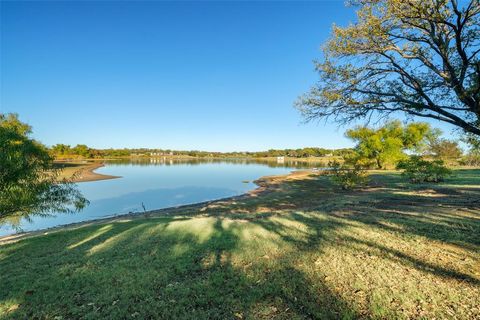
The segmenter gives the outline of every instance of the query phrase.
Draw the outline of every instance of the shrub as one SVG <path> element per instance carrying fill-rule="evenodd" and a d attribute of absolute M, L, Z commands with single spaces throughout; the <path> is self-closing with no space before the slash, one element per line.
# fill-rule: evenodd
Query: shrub
<path fill-rule="evenodd" d="M 351 167 L 345 164 L 341 164 L 336 161 L 328 163 L 331 170 L 331 179 L 334 184 L 340 186 L 344 190 L 350 190 L 360 185 L 364 185 L 368 181 L 365 170 L 364 171 L 360 165 L 354 165 Z"/>
<path fill-rule="evenodd" d="M 402 174 L 405 177 L 412 183 L 417 183 L 432 182 L 436 183 L 444 181 L 445 177 L 451 174 L 451 170 L 447 168 L 442 160 L 438 160 L 430 161 L 423 159 L 419 156 L 412 156 L 407 160 L 403 160 L 398 163 L 397 168 L 398 169 L 404 170 Z"/>

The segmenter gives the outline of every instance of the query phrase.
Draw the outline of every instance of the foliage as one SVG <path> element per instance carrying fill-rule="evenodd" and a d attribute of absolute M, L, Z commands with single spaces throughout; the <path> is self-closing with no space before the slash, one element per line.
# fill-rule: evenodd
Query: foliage
<path fill-rule="evenodd" d="M 52 146 L 50 150 L 54 155 L 64 155 L 71 154 L 71 149 L 70 145 L 61 144 L 57 144 L 53 146 Z"/>
<path fill-rule="evenodd" d="M 0 115 L 0 222 L 6 222 L 6 218 L 17 219 L 22 216 L 27 218 L 31 215 L 44 215 L 51 211 L 60 212 L 70 212 L 80 209 L 87 204 L 87 200 L 81 195 L 74 185 L 67 181 L 57 182 L 58 170 L 53 167 L 52 159 L 45 146 L 30 138 L 31 127 L 21 122 L 15 114 Z"/>
<path fill-rule="evenodd" d="M 329 162 L 329 168 L 331 168 L 332 174 L 331 179 L 334 184 L 340 186 L 344 190 L 350 190 L 358 186 L 361 186 L 366 184 L 368 180 L 365 170 L 362 169 L 361 165 L 355 164 L 357 165 L 350 166 L 347 164 L 341 164 L 337 161 Z"/>
<path fill-rule="evenodd" d="M 438 160 L 430 161 L 422 159 L 420 156 L 412 156 L 407 160 L 403 160 L 398 163 L 397 169 L 404 170 L 402 174 L 405 177 L 412 183 L 436 182 L 443 182 L 446 176 L 450 175 L 452 173 L 444 164 L 442 160 Z"/>
<path fill-rule="evenodd" d="M 91 148 L 86 145 L 82 144 L 77 144 L 73 149 L 70 145 L 60 144 L 55 144 L 50 150 L 53 156 L 59 157 L 60 156 L 77 156 L 85 158 L 91 158 L 100 157 L 102 153 L 98 150 Z"/>
<path fill-rule="evenodd" d="M 468 153 L 460 160 L 460 164 L 470 166 L 474 166 L 479 167 L 480 165 L 480 137 L 472 135 L 473 134 L 466 134 L 461 140 L 469 146 Z"/>
<path fill-rule="evenodd" d="M 447 122 L 475 135 L 480 135 L 480 0 L 457 1 L 453 0 L 361 0 L 352 3 L 358 6 L 358 21 L 345 27 L 333 26 L 333 35 L 324 48 L 324 59 L 316 64 L 320 79 L 319 84 L 315 86 L 296 103 L 306 120 L 332 117 L 342 124 L 378 116 L 383 117 L 396 112 L 403 112 L 410 116 L 425 117 Z"/>
<path fill-rule="evenodd" d="M 57 144 L 51 147 L 50 151 L 52 155 L 58 158 L 74 158 L 78 157 L 87 158 L 99 158 L 139 156 L 182 156 L 197 157 L 220 158 L 228 157 L 231 158 L 258 158 L 283 156 L 295 158 L 321 157 L 336 156 L 343 156 L 352 152 L 350 148 L 338 149 L 329 149 L 312 147 L 293 149 L 271 149 L 267 151 L 251 152 L 213 152 L 193 150 L 186 151 L 158 149 L 136 148 L 138 149 L 97 149 L 89 147 L 86 145 L 78 145 L 72 148 L 70 145 L 61 144 Z"/>
<path fill-rule="evenodd" d="M 468 145 L 469 145 L 470 149 L 470 153 L 476 153 L 480 154 L 480 137 L 476 136 L 472 134 L 467 134 L 463 136 L 462 141 Z"/>
<path fill-rule="evenodd" d="M 445 139 L 438 139 L 433 141 L 430 147 L 430 151 L 434 157 L 441 159 L 459 159 L 462 155 L 462 151 L 456 141 Z"/>
<path fill-rule="evenodd" d="M 346 136 L 357 143 L 354 149 L 356 153 L 351 157 L 351 161 L 366 167 L 375 166 L 379 169 L 385 168 L 387 165 L 394 164 L 406 157 L 404 151 L 409 150 L 415 150 L 425 144 L 427 138 L 432 131 L 430 127 L 427 123 L 411 123 L 405 126 L 399 121 L 392 121 L 377 129 L 366 127 L 357 127 L 346 132 Z"/>

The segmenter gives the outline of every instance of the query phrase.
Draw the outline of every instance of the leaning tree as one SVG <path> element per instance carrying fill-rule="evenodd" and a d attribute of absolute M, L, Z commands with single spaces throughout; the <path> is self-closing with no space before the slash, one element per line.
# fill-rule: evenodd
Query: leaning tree
<path fill-rule="evenodd" d="M 452 124 L 471 134 L 480 136 L 480 0 L 461 1 L 453 0 L 362 0 L 352 2 L 357 8 L 357 22 L 346 27 L 333 26 L 333 34 L 324 47 L 324 57 L 315 64 L 321 79 L 310 91 L 299 99 L 297 106 L 302 112 L 306 120 L 332 118 L 343 124 L 372 117 L 384 117 L 396 112 L 402 112 L 408 115 L 435 119 Z"/>
<path fill-rule="evenodd" d="M 29 219 L 33 215 L 46 216 L 58 212 L 76 212 L 88 204 L 88 200 L 84 198 L 76 186 L 66 179 L 60 179 L 60 169 L 54 165 L 53 160 L 46 147 L 30 137 L 31 127 L 19 120 L 17 114 L 0 114 L 0 224 L 18 224 L 21 218 Z"/>

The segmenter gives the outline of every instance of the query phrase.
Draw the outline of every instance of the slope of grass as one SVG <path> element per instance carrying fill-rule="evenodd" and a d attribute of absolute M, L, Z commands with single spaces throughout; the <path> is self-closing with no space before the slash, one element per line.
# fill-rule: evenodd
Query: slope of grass
<path fill-rule="evenodd" d="M 374 173 L 369 188 L 350 192 L 340 192 L 334 189 L 326 177 L 291 177 L 287 179 L 273 179 L 271 191 L 233 200 L 216 202 L 202 207 L 192 207 L 142 218 L 111 221 L 24 239 L 16 242 L 0 245 L 0 318 L 9 319 L 131 319 L 247 319 L 292 319 L 315 318 L 325 319 L 390 318 L 441 318 L 476 319 L 480 312 L 480 170 L 456 171 L 456 176 L 439 185 L 408 185 L 395 173 Z"/>

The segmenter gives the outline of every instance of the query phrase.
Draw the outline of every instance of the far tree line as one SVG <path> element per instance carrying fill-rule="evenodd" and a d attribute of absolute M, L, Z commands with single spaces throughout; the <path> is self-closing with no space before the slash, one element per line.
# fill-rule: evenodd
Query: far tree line
<path fill-rule="evenodd" d="M 85 158 L 99 158 L 141 156 L 180 156 L 203 157 L 214 157 L 245 158 L 243 157 L 257 158 L 274 157 L 283 156 L 295 158 L 318 157 L 335 156 L 342 157 L 352 152 L 352 148 L 332 149 L 311 147 L 292 149 L 271 149 L 267 151 L 251 152 L 216 152 L 192 150 L 186 151 L 179 150 L 161 149 L 142 148 L 102 149 L 91 148 L 84 144 L 79 144 L 73 147 L 65 144 L 56 144 L 50 148 L 50 152 L 57 158 L 67 158 L 73 156 L 79 156 Z"/>

